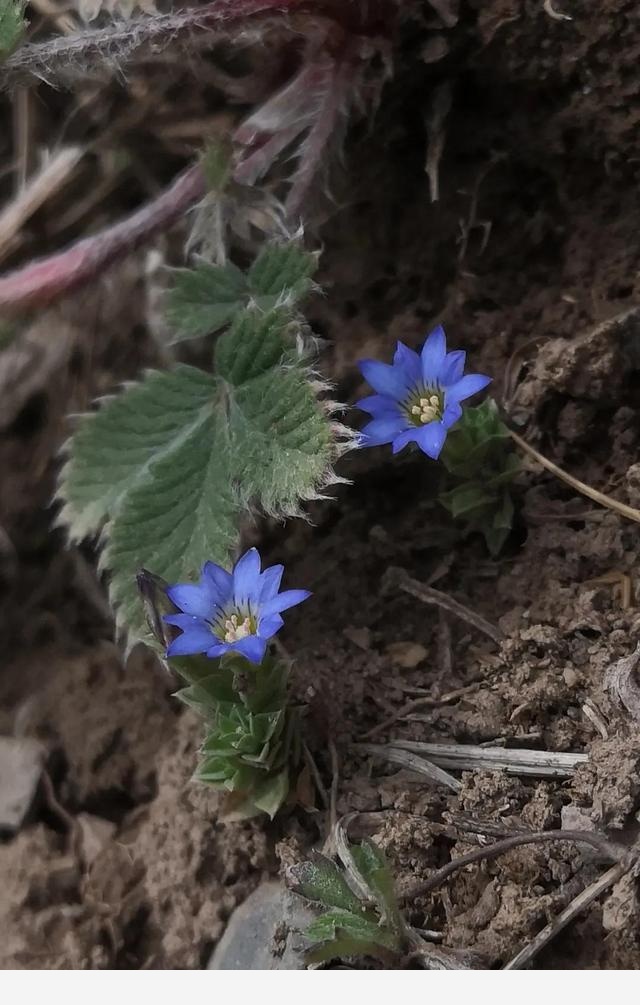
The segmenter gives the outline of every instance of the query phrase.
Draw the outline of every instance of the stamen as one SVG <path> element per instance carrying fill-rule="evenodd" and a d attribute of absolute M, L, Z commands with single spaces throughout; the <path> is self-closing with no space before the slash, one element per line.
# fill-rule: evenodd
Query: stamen
<path fill-rule="evenodd" d="M 417 393 L 422 395 L 409 400 L 406 406 L 407 410 L 406 414 L 415 425 L 427 424 L 440 419 L 442 415 L 443 407 L 443 401 L 439 392 L 433 388 L 425 388 L 420 392 Z"/>
<path fill-rule="evenodd" d="M 436 410 L 433 406 L 428 406 L 423 409 L 420 418 L 421 423 L 425 424 L 431 422 L 436 418 L 437 414 Z"/>
<path fill-rule="evenodd" d="M 235 642 L 245 638 L 252 634 L 252 628 L 251 619 L 248 615 L 240 624 L 238 615 L 235 614 L 225 621 L 224 626 L 226 630 L 223 639 L 226 643 Z"/>

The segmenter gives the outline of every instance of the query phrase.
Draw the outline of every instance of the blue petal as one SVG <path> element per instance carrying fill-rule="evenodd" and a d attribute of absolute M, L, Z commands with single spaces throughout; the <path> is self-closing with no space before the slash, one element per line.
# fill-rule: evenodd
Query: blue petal
<path fill-rule="evenodd" d="M 218 642 L 205 651 L 208 658 L 216 658 L 221 656 L 230 649 L 230 643 Z"/>
<path fill-rule="evenodd" d="M 258 627 L 258 635 L 264 639 L 271 639 L 280 629 L 284 623 L 282 617 L 278 614 L 274 614 L 267 617 L 261 617 Z"/>
<path fill-rule="evenodd" d="M 458 403 L 464 400 L 485 388 L 491 382 L 491 378 L 487 376 L 479 374 L 467 374 L 446 390 L 446 395 L 447 403 Z"/>
<path fill-rule="evenodd" d="M 420 356 L 415 352 L 398 340 L 393 362 L 395 367 L 401 368 L 407 376 L 411 385 L 416 385 L 422 382 L 422 369 Z"/>
<path fill-rule="evenodd" d="M 398 414 L 398 402 L 393 398 L 383 395 L 373 395 L 360 400 L 354 406 L 370 414 L 374 418 L 387 417 Z"/>
<path fill-rule="evenodd" d="M 195 584 L 175 584 L 167 588 L 166 592 L 168 597 L 180 610 L 189 615 L 205 618 L 210 617 L 216 605 L 216 600 L 211 589 Z"/>
<path fill-rule="evenodd" d="M 305 600 L 311 595 L 310 591 L 304 590 L 288 590 L 269 600 L 262 606 L 261 613 L 264 619 L 299 604 Z"/>
<path fill-rule="evenodd" d="M 374 360 L 365 359 L 358 362 L 361 373 L 374 390 L 381 394 L 389 396 L 397 400 L 403 400 L 409 392 L 412 383 L 402 369 Z"/>
<path fill-rule="evenodd" d="M 399 415 L 393 417 L 377 418 L 368 423 L 362 430 L 362 434 L 364 438 L 363 446 L 375 446 L 391 442 L 406 426 L 406 420 Z"/>
<path fill-rule="evenodd" d="M 438 326 L 429 335 L 425 342 L 421 352 L 422 367 L 422 371 L 424 379 L 427 384 L 432 384 L 436 383 L 443 363 L 446 355 L 446 339 L 443 327 Z"/>
<path fill-rule="evenodd" d="M 260 577 L 260 591 L 259 600 L 263 601 L 272 597 L 278 592 L 284 570 L 284 565 L 275 565 L 264 570 Z"/>
<path fill-rule="evenodd" d="M 267 641 L 254 635 L 252 635 L 232 644 L 231 648 L 245 656 L 249 661 L 255 664 L 260 664 L 265 654 L 267 645 Z"/>
<path fill-rule="evenodd" d="M 224 605 L 231 595 L 233 584 L 233 578 L 230 572 L 215 563 L 208 561 L 203 568 L 203 577 L 209 580 L 216 591 L 219 598 L 219 605 Z"/>
<path fill-rule="evenodd" d="M 462 378 L 464 370 L 464 366 L 466 358 L 466 351 L 458 350 L 447 354 L 441 367 L 438 380 L 441 385 L 445 387 L 458 381 Z"/>
<path fill-rule="evenodd" d="M 447 429 L 441 421 L 434 421 L 423 426 L 419 431 L 417 442 L 421 450 L 430 457 L 436 460 L 439 456 L 447 436 Z"/>
<path fill-rule="evenodd" d="M 256 548 L 251 548 L 237 562 L 233 571 L 233 594 L 236 605 L 240 606 L 251 601 L 257 603 L 259 599 L 260 575 L 260 557 Z"/>
<path fill-rule="evenodd" d="M 442 423 L 447 430 L 462 417 L 462 407 L 456 403 L 446 405 L 442 419 Z"/>
<path fill-rule="evenodd" d="M 418 427 L 410 426 L 393 439 L 393 455 L 399 452 L 403 449 L 411 442 L 416 441 L 419 430 Z"/>
<path fill-rule="evenodd" d="M 183 634 L 173 641 L 167 648 L 167 657 L 170 658 L 181 655 L 191 655 L 203 653 L 210 649 L 213 637 L 210 629 L 202 627 L 198 625 L 184 631 Z"/>
<path fill-rule="evenodd" d="M 211 628 L 204 619 L 183 613 L 183 614 L 168 615 L 163 617 L 164 622 L 172 626 L 177 627 L 184 631 L 188 631 L 195 626 L 205 628 L 211 633 Z"/>

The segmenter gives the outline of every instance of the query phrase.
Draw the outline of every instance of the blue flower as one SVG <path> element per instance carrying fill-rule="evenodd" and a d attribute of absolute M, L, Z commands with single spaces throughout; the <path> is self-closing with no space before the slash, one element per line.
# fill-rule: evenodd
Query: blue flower
<path fill-rule="evenodd" d="M 307 590 L 290 590 L 278 593 L 284 568 L 281 564 L 270 567 L 261 572 L 261 563 L 258 551 L 253 547 L 239 559 L 231 573 L 212 562 L 206 562 L 198 584 L 191 583 L 170 585 L 166 591 L 169 598 L 183 613 L 164 616 L 165 622 L 182 630 L 182 634 L 171 643 L 167 650 L 167 657 L 206 653 L 209 658 L 219 657 L 228 652 L 238 652 L 254 664 L 260 664 L 265 654 L 267 643 L 283 625 L 281 612 L 302 602 L 311 595 Z"/>
<path fill-rule="evenodd" d="M 359 368 L 367 381 L 377 393 L 358 402 L 357 407 L 370 414 L 373 419 L 362 429 L 361 446 L 372 446 L 391 443 L 395 454 L 411 442 L 415 442 L 424 453 L 435 460 L 439 457 L 449 429 L 462 415 L 461 402 L 486 387 L 492 378 L 479 374 L 463 374 L 466 355 L 464 351 L 447 352 L 445 332 L 439 325 L 428 335 L 420 354 L 398 341 L 392 366 L 372 359 L 359 361 Z"/>

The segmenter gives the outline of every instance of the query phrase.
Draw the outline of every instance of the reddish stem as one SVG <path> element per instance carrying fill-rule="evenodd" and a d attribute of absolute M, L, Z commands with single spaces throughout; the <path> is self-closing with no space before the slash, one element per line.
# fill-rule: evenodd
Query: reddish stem
<path fill-rule="evenodd" d="M 271 14 L 288 16 L 293 30 L 296 19 L 290 15 L 304 15 L 318 22 L 325 18 L 338 27 L 338 32 L 374 34 L 382 29 L 384 35 L 399 12 L 398 0 L 211 0 L 208 4 L 172 14 L 138 19 L 126 24 L 19 48 L 0 70 L 0 85 L 22 77 L 38 68 L 42 76 L 76 59 L 116 56 L 125 50 L 129 53 L 145 42 L 159 43 L 198 28 L 228 30 L 233 23 L 249 24 Z M 198 164 L 188 169 L 159 197 L 124 220 L 47 258 L 37 261 L 0 278 L 0 314 L 5 317 L 47 304 L 97 276 L 108 266 L 175 222 L 204 195 L 206 181 Z M 335 116 L 339 94 L 333 92 L 318 124 L 312 129 L 306 142 L 312 161 L 328 138 Z M 294 180 L 293 202 L 297 205 L 301 191 L 307 181 L 305 171 L 299 168 Z M 286 128 L 283 137 L 274 137 L 270 140 L 276 151 L 287 138 Z M 251 163 L 249 153 L 243 167 Z M 331 41 L 325 31 L 325 45 Z M 242 174 L 242 163 L 236 173 Z"/>
<path fill-rule="evenodd" d="M 155 234 L 172 225 L 197 201 L 203 197 L 205 190 L 205 180 L 200 164 L 185 170 L 160 196 L 120 222 L 94 236 L 85 239 L 54 255 L 28 265 L 0 278 L 0 311 L 4 317 L 35 306 L 42 306 L 100 274 L 106 267 L 132 251 Z"/>

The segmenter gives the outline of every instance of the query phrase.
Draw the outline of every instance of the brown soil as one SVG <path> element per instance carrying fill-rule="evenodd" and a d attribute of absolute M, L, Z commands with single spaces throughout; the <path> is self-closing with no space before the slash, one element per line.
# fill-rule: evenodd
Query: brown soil
<path fill-rule="evenodd" d="M 353 364 L 361 355 L 387 356 L 397 337 L 417 346 L 432 321 L 443 320 L 452 342 L 468 349 L 474 369 L 495 375 L 495 395 L 528 441 L 577 477 L 631 505 L 640 506 L 640 313 L 638 167 L 640 16 L 634 0 L 606 0 L 566 21 L 552 18 L 539 2 L 493 0 L 463 6 L 458 25 L 443 32 L 450 52 L 434 63 L 420 59 L 430 31 L 400 52 L 371 136 L 351 137 L 341 206 L 322 229 L 324 298 L 313 303 L 309 320 L 330 341 L 323 364 L 350 401 L 361 391 Z M 640 802 L 640 727 L 604 686 L 608 669 L 640 642 L 640 586 L 634 583 L 640 548 L 639 525 L 589 501 L 527 461 L 517 481 L 515 528 L 501 558 L 491 560 L 479 538 L 460 539 L 427 502 L 432 465 L 422 457 L 394 459 L 383 448 L 349 457 L 342 472 L 354 480 L 333 501 L 312 506 L 312 522 L 258 528 L 269 558 L 286 561 L 288 581 L 314 590 L 314 600 L 290 616 L 282 641 L 296 659 L 295 695 L 307 705 L 308 740 L 326 786 L 331 783 L 330 739 L 339 757 L 338 812 L 357 811 L 389 855 L 400 889 L 476 845 L 442 825 L 462 815 L 502 828 L 557 828 L 567 807 L 627 845 L 635 840 Z M 32 376 L 55 331 L 60 355 L 23 401 L 15 392 L 2 403 L 2 496 L 0 502 L 0 621 L 4 655 L 0 679 L 0 731 L 38 736 L 50 749 L 49 786 L 24 830 L 0 847 L 2 966 L 24 968 L 201 967 L 233 907 L 265 876 L 325 838 L 327 814 L 297 809 L 271 823 L 221 823 L 215 794 L 190 782 L 200 726 L 171 696 L 172 683 L 148 655 L 135 651 L 125 665 L 115 645 L 90 551 L 67 551 L 48 508 L 66 416 L 157 359 L 137 266 L 118 268 L 99 288 L 39 319 L 30 336 L 34 358 L 24 367 Z M 444 946 L 469 949 L 482 969 L 502 965 L 606 867 L 568 843 L 516 849 L 493 862 L 461 871 L 408 913 L 416 926 L 443 931 Z M 566 782 L 540 782 L 488 772 L 466 773 L 458 796 L 361 754 L 353 745 L 423 689 L 433 697 L 474 684 L 460 699 L 403 718 L 376 737 L 483 743 L 589 753 L 589 761 Z M 588 909 L 535 960 L 539 968 L 637 968 L 640 964 L 640 917 L 635 883 L 627 878 Z M 500 648 L 466 624 L 380 585 L 389 566 L 401 566 L 499 625 L 506 637 Z M 437 204 L 429 200 L 424 122 L 433 91 L 445 82 L 452 88 Z M 610 573 L 631 577 L 631 603 Z"/>

